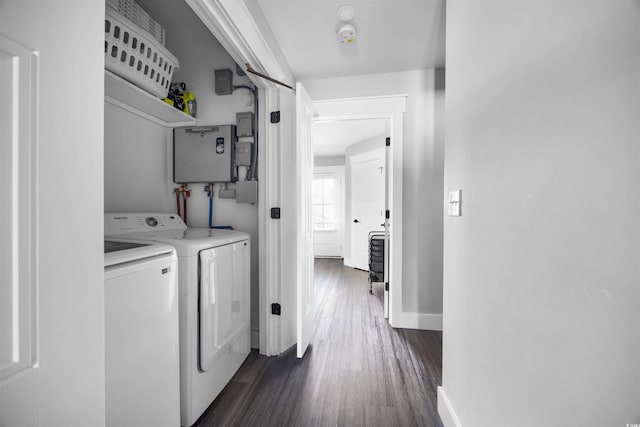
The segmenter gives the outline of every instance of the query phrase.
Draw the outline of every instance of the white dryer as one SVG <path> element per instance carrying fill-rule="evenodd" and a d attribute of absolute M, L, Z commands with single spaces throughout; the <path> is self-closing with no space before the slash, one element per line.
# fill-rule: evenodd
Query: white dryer
<path fill-rule="evenodd" d="M 165 243 L 176 248 L 179 261 L 180 362 L 180 401 L 181 423 L 184 427 L 193 425 L 224 387 L 245 360 L 250 351 L 250 240 L 248 234 L 240 231 L 202 228 L 188 228 L 179 216 L 174 214 L 142 213 L 105 214 L 105 236 Z"/>

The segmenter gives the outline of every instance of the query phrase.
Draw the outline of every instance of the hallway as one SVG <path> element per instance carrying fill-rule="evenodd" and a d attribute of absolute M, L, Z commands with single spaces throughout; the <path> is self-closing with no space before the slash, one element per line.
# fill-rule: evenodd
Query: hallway
<path fill-rule="evenodd" d="M 297 360 L 294 347 L 278 357 L 266 358 L 253 351 L 235 376 L 201 418 L 195 426 L 442 426 L 436 408 L 436 388 L 441 382 L 442 332 L 392 329 L 383 317 L 382 284 L 374 284 L 374 296 L 368 294 L 367 272 L 344 267 L 340 259 L 315 259 L 315 272 L 317 331 L 311 346 L 303 359 Z"/>

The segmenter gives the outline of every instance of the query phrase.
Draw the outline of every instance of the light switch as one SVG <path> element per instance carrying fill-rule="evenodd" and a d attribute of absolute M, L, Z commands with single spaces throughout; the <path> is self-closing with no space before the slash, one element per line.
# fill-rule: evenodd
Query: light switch
<path fill-rule="evenodd" d="M 448 215 L 451 216 L 461 216 L 461 190 L 458 190 L 449 192 L 449 196 Z"/>

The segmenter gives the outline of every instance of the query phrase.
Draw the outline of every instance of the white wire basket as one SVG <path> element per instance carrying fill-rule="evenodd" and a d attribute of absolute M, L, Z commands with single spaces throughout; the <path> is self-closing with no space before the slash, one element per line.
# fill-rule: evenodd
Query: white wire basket
<path fill-rule="evenodd" d="M 133 0 L 106 0 L 106 6 L 111 7 L 123 16 L 144 30 L 152 34 L 157 40 L 161 42 L 163 46 L 166 45 L 165 31 L 163 27 L 156 21 L 141 7 Z"/>
<path fill-rule="evenodd" d="M 150 34 L 141 29 L 112 9 L 106 7 L 105 26 L 105 68 L 159 98 L 166 98 L 174 72 L 179 66 L 178 60 Z"/>

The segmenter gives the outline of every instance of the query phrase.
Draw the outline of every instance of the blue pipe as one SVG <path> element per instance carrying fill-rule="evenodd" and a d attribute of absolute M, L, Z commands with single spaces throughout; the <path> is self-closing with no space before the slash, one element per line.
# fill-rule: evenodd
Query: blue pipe
<path fill-rule="evenodd" d="M 213 208 L 213 198 L 211 194 L 212 193 L 208 193 L 209 197 L 209 228 L 212 229 L 226 229 L 231 230 L 234 228 L 231 226 L 213 226 L 213 220 L 212 216 Z"/>
<path fill-rule="evenodd" d="M 211 197 L 211 193 L 209 193 L 209 228 L 213 228 L 213 221 L 212 217 L 213 205 L 213 197 Z"/>

